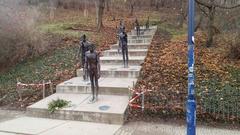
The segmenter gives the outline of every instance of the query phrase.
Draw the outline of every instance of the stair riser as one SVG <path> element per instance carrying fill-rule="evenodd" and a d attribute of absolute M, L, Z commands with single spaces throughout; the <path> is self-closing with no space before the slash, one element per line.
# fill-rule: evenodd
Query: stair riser
<path fill-rule="evenodd" d="M 151 35 L 155 32 L 153 31 L 146 31 L 142 29 L 140 31 L 140 35 L 138 36 L 147 35 Z M 136 30 L 132 30 L 129 34 L 130 35 L 136 35 L 137 37 L 137 33 Z"/>
<path fill-rule="evenodd" d="M 148 49 L 149 45 L 128 45 L 128 49 Z M 114 45 L 110 47 L 112 48 L 110 49 L 118 49 L 119 47 L 120 46 Z"/>
<path fill-rule="evenodd" d="M 47 109 L 45 109 L 27 108 L 27 116 L 43 118 L 47 118 L 65 120 L 83 121 L 89 122 L 93 122 L 111 124 L 123 124 L 124 122 L 124 115 L 122 114 L 111 114 L 107 113 L 89 112 L 83 112 L 67 110 L 59 110 L 54 112 L 51 115 Z"/>
<path fill-rule="evenodd" d="M 100 60 L 100 63 L 104 65 L 123 65 L 123 60 Z M 128 65 L 131 66 L 141 65 L 144 61 L 145 60 L 131 60 L 131 58 L 128 62 Z"/>
<path fill-rule="evenodd" d="M 134 39 L 132 40 L 128 40 L 129 45 L 130 44 L 135 43 L 146 43 L 150 44 L 151 43 L 151 39 L 144 39 L 146 40 L 138 39 Z"/>
<path fill-rule="evenodd" d="M 91 87 L 89 86 L 60 86 L 58 85 L 56 89 L 56 92 L 59 93 L 70 93 L 83 94 L 87 94 L 91 93 Z M 129 95 L 129 90 L 126 85 L 124 89 L 124 86 L 123 88 L 119 87 L 105 87 L 99 86 L 99 94 L 106 95 Z"/>
<path fill-rule="evenodd" d="M 139 35 L 141 36 L 133 35 L 128 35 L 128 39 L 141 39 L 139 40 L 144 39 L 150 39 L 151 40 L 153 36 L 151 35 Z"/>
<path fill-rule="evenodd" d="M 137 78 L 139 75 L 139 71 L 101 71 L 101 77 L 117 78 Z M 82 70 L 78 70 L 77 72 L 77 76 L 80 77 L 84 76 L 83 75 L 83 71 Z"/>
<path fill-rule="evenodd" d="M 139 52 L 128 52 L 129 56 L 146 56 L 147 55 L 147 51 L 143 51 Z M 121 51 L 119 54 L 116 50 L 116 52 L 104 52 L 102 53 L 104 57 L 105 56 L 122 56 Z"/>

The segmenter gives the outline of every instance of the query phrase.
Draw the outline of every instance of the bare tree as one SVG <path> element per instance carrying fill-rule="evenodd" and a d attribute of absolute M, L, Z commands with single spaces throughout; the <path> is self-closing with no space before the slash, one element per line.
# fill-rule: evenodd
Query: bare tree
<path fill-rule="evenodd" d="M 105 4 L 105 0 L 97 0 L 96 5 L 97 5 L 96 10 L 97 8 L 97 31 L 99 32 L 103 26 L 102 20 L 104 11 Z"/>
<path fill-rule="evenodd" d="M 218 8 L 225 9 L 231 9 L 240 7 L 240 3 L 239 0 L 207 0 L 196 0 L 197 4 L 198 4 L 204 8 L 201 8 L 200 6 L 201 11 L 208 17 L 208 25 L 207 40 L 206 45 L 207 47 L 211 47 L 213 43 L 214 31 L 217 28 L 214 25 L 215 17 L 216 13 L 216 9 Z M 206 10 L 207 8 L 207 12 Z"/>
<path fill-rule="evenodd" d="M 107 11 L 110 11 L 110 0 L 106 0 L 105 4 L 106 2 L 106 7 Z"/>
<path fill-rule="evenodd" d="M 134 11 L 135 1 L 136 0 L 129 0 L 130 12 L 131 17 L 132 16 Z"/>

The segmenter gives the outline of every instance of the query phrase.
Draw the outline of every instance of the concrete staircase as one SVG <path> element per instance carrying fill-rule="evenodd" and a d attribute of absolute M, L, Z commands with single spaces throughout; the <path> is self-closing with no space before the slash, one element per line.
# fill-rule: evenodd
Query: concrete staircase
<path fill-rule="evenodd" d="M 48 118 L 64 120 L 85 121 L 90 122 L 112 124 L 124 124 L 125 113 L 127 109 L 128 105 L 129 97 L 129 92 L 128 88 L 133 86 L 136 82 L 141 68 L 140 64 L 144 62 L 145 57 L 147 53 L 147 50 L 150 44 L 154 34 L 157 28 L 155 26 L 151 26 L 149 31 L 142 32 L 142 35 L 139 37 L 136 36 L 136 32 L 134 30 L 128 33 L 129 45 L 129 68 L 123 68 L 122 55 L 117 52 L 118 44 L 112 45 L 111 49 L 106 51 L 102 53 L 103 57 L 100 58 L 101 64 L 101 77 L 99 80 L 99 93 L 100 91 L 99 100 L 93 104 L 89 104 L 88 101 L 91 95 L 90 83 L 83 81 L 82 77 L 83 73 L 82 69 L 77 70 L 77 77 L 73 78 L 58 85 L 57 84 L 56 93 L 28 107 L 27 108 L 27 115 L 35 117 Z M 54 99 L 58 98 L 63 99 L 71 101 L 71 106 L 57 111 L 51 114 L 48 111 L 48 103 Z"/>

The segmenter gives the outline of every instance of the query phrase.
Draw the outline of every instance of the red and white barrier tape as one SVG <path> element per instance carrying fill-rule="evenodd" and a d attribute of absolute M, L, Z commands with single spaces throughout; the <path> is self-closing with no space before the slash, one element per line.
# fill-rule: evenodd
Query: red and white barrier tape
<path fill-rule="evenodd" d="M 17 87 L 23 86 L 26 87 L 30 86 L 34 86 L 38 87 L 52 84 L 52 82 L 50 81 L 45 83 L 33 84 L 34 83 L 30 84 L 26 84 L 19 82 L 17 82 Z"/>
<path fill-rule="evenodd" d="M 146 92 L 150 92 L 153 90 L 149 90 L 145 89 L 143 90 L 139 89 L 141 90 L 129 88 L 129 90 L 133 93 L 133 97 L 129 100 L 129 106 L 133 108 L 142 108 L 140 109 L 144 110 L 144 95 Z M 140 98 L 141 97 L 142 97 L 141 101 L 142 99 L 142 104 L 141 105 L 134 103 L 133 103 L 136 99 Z"/>

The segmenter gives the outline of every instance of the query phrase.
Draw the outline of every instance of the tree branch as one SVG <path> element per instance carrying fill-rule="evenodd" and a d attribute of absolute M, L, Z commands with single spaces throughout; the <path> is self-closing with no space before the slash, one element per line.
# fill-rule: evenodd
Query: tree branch
<path fill-rule="evenodd" d="M 240 7 L 240 4 L 237 5 L 229 7 L 220 5 L 213 5 L 216 7 L 226 9 L 231 9 Z"/>
<path fill-rule="evenodd" d="M 199 9 L 202 11 L 205 16 L 208 16 L 208 14 L 203 8 L 202 9 L 200 4 L 198 4 L 198 5 Z"/>
<path fill-rule="evenodd" d="M 231 9 L 240 7 L 240 4 L 239 4 L 232 6 L 228 7 L 230 6 L 226 6 L 220 5 L 212 4 L 199 0 L 195 0 L 197 4 L 204 6 L 208 8 L 215 7 L 226 9 Z"/>
<path fill-rule="evenodd" d="M 213 6 L 208 3 L 203 1 L 197 0 L 195 0 L 197 4 L 199 4 L 208 8 L 211 8 Z"/>

